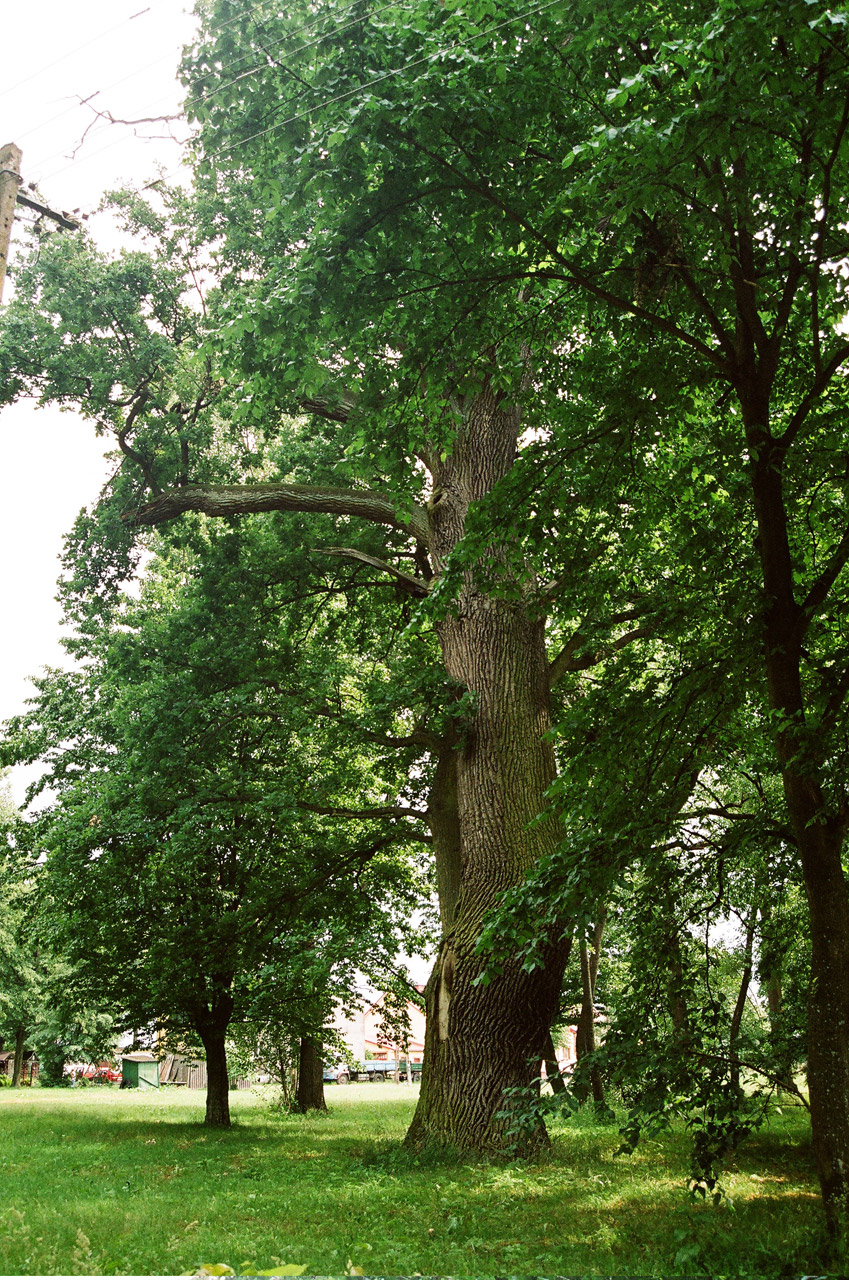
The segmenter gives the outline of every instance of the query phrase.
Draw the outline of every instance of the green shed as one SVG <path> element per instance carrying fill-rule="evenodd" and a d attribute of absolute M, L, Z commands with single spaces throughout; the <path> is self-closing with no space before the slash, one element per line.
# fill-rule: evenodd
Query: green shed
<path fill-rule="evenodd" d="M 122 1073 L 121 1088 L 130 1088 L 134 1087 L 146 1089 L 159 1088 L 159 1064 L 153 1054 L 141 1052 L 122 1055 Z"/>

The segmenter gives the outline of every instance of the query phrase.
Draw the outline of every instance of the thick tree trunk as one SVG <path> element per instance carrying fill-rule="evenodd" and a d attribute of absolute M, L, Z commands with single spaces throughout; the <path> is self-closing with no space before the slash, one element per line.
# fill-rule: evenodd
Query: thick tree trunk
<path fill-rule="evenodd" d="M 443 1143 L 471 1151 L 504 1147 L 508 1125 L 495 1114 L 504 1108 L 504 1088 L 530 1083 L 556 1010 L 569 943 L 560 936 L 540 941 L 545 965 L 528 973 L 516 959 L 506 963 L 500 975 L 486 986 L 475 982 L 484 964 L 474 951 L 484 921 L 507 889 L 520 883 L 541 857 L 557 849 L 555 819 L 545 817 L 546 793 L 555 776 L 543 621 L 524 599 L 527 584 L 516 570 L 512 547 L 493 546 L 476 569 L 466 571 L 437 628 L 446 671 L 463 695 L 458 713 L 456 761 L 441 759 L 440 795 L 449 803 L 456 769 L 456 831 L 451 835 L 436 807 L 429 814 L 435 836 L 438 829 L 445 856 L 441 871 L 446 931 L 428 990 L 428 1029 L 421 1095 L 407 1141 Z M 395 501 L 377 492 L 285 484 L 181 487 L 159 496 L 132 518 L 139 524 L 158 524 L 191 509 L 220 517 L 267 510 L 323 511 L 401 529 L 424 546 L 438 575 L 464 535 L 468 506 L 488 496 L 515 464 L 520 413 L 484 387 L 466 406 L 449 455 L 434 448 L 434 490 L 428 507 L 401 511 Z"/>
<path fill-rule="evenodd" d="M 503 587 L 510 577 L 503 549 L 495 547 L 464 576 L 455 601 L 437 625 L 446 671 L 464 693 L 466 705 L 457 729 L 461 739 L 456 754 L 456 798 L 462 875 L 453 915 L 444 912 L 447 928 L 426 993 L 428 1022 L 421 1094 L 407 1142 L 444 1144 L 460 1150 L 498 1150 L 515 1144 L 510 1119 L 499 1115 L 517 1104 L 504 1089 L 531 1084 L 556 1012 L 568 945 L 559 937 L 544 945 L 546 965 L 528 974 L 517 960 L 509 960 L 487 986 L 476 982 L 485 964 L 475 950 L 483 923 L 505 890 L 521 882 L 543 854 L 554 851 L 558 835 L 553 817 L 545 818 L 546 792 L 555 776 L 553 752 L 547 734 L 550 727 L 549 688 L 543 624 L 525 609 L 518 582 L 513 592 L 492 592 L 480 579 L 497 573 Z M 463 535 L 469 504 L 486 496 L 513 465 L 519 414 L 499 407 L 491 393 L 481 392 L 467 411 L 450 459 L 437 470 L 430 508 L 430 553 L 439 570 Z M 530 1142 L 545 1142 L 542 1130 Z"/>
<path fill-rule="evenodd" d="M 788 813 L 800 855 L 811 928 L 811 989 L 808 1014 L 808 1080 L 814 1150 L 828 1227 L 834 1235 L 849 1235 L 849 897 L 842 867 L 843 823 L 828 808 L 822 785 L 821 743 L 806 725 L 806 709 L 801 674 L 801 652 L 808 618 L 794 596 L 794 570 L 783 491 L 784 450 L 768 435 L 768 394 L 754 381 L 742 398 L 752 467 L 752 486 L 766 605 L 764 622 L 763 649 L 770 707 L 776 719 L 775 746 Z"/>
<path fill-rule="evenodd" d="M 207 1072 L 207 1087 L 205 1125 L 213 1127 L 230 1127 L 229 1096 L 229 1081 L 226 1052 L 226 1034 L 233 1008 L 233 1000 L 227 979 L 215 993 L 211 1006 L 202 1006 L 195 1018 L 195 1025 L 205 1049 Z"/>
<path fill-rule="evenodd" d="M 230 1127 L 229 1096 L 229 1084 L 224 1031 L 219 1033 L 211 1032 L 203 1040 L 206 1053 L 207 1077 L 207 1087 L 205 1125 L 213 1127 Z"/>
<path fill-rule="evenodd" d="M 26 1028 L 20 1025 L 16 1030 L 15 1047 L 13 1065 L 12 1086 L 17 1087 L 21 1084 L 26 1033 Z"/>
<path fill-rule="evenodd" d="M 814 813 L 821 813 L 821 807 L 796 802 L 791 815 L 802 852 L 803 871 L 811 924 L 811 986 L 808 1014 L 808 1046 L 807 1069 L 814 1150 L 829 1229 L 842 1235 L 849 1234 L 849 1037 L 849 905 L 842 867 L 842 832 L 832 823 L 818 821 Z"/>
<path fill-rule="evenodd" d="M 296 1098 L 297 1110 L 304 1112 L 311 1110 L 326 1111 L 323 1083 L 323 1064 L 321 1054 L 321 1045 L 310 1037 L 301 1037 L 299 1051 L 298 1080 Z"/>

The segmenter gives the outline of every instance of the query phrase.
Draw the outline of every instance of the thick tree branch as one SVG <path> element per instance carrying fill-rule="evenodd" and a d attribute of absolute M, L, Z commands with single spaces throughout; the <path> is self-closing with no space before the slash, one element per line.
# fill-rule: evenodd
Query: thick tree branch
<path fill-rule="evenodd" d="M 348 559 L 363 563 L 390 575 L 395 578 L 408 593 L 420 598 L 429 595 L 428 585 L 414 576 L 380 559 L 367 554 L 354 548 L 336 547 L 317 548 L 320 554 Z"/>
<path fill-rule="evenodd" d="M 197 511 L 213 517 L 224 517 L 273 511 L 291 511 L 320 513 L 334 516 L 345 515 L 398 529 L 427 544 L 429 540 L 427 516 L 422 508 L 415 506 L 409 516 L 401 517 L 391 499 L 376 491 L 277 483 L 259 483 L 251 485 L 200 486 L 194 485 L 168 490 L 136 512 L 127 514 L 126 519 L 137 525 L 159 525 L 190 511 Z"/>
<path fill-rule="evenodd" d="M 127 437 L 131 432 L 137 419 L 144 409 L 149 399 L 149 391 L 146 384 L 142 384 L 132 403 L 131 408 L 123 428 L 115 433 L 121 452 L 138 466 L 148 486 L 154 494 L 158 495 L 162 492 L 161 487 L 157 484 L 152 470 L 146 459 L 128 444 Z"/>
<path fill-rule="evenodd" d="M 299 401 L 300 406 L 305 412 L 314 414 L 326 420 L 346 424 L 355 405 L 353 398 L 347 395 L 343 395 L 334 400 L 324 397 L 306 398 Z"/>

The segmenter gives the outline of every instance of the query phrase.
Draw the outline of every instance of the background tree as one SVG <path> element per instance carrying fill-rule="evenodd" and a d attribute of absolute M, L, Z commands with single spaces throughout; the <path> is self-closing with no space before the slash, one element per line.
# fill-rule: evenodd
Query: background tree
<path fill-rule="evenodd" d="M 335 998 L 351 990 L 358 944 L 391 960 L 402 938 L 414 945 L 403 919 L 417 907 L 425 884 L 413 856 L 423 815 L 409 804 L 369 801 L 377 790 L 400 780 L 374 774 L 370 761 L 354 743 L 319 744 L 305 708 L 295 715 L 289 689 L 300 687 L 311 663 L 297 667 L 296 653 L 308 649 L 316 619 L 279 601 L 279 539 L 256 527 L 208 533 L 199 523 L 189 544 L 163 549 L 146 574 L 139 601 L 112 600 L 108 626 L 101 599 L 92 635 L 80 628 L 71 646 L 87 665 L 74 673 L 53 673 L 37 682 L 40 696 L 26 722 L 13 725 L 18 754 L 46 760 L 56 801 L 35 818 L 39 839 L 48 850 L 46 873 L 62 914 L 56 925 L 74 965 L 76 987 L 119 1008 L 126 1026 L 157 1026 L 175 1041 L 198 1037 L 207 1053 L 207 1124 L 229 1124 L 226 1037 L 231 1021 L 260 1017 L 267 1007 L 318 1043 Z M 67 592 L 84 613 L 75 578 Z"/>

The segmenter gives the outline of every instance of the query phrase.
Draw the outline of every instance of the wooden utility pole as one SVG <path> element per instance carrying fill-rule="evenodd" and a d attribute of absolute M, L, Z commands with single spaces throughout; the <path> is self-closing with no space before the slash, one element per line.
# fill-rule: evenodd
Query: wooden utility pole
<path fill-rule="evenodd" d="M 2 297 L 5 280 L 11 233 L 17 199 L 18 189 L 22 180 L 20 171 L 22 154 L 21 149 L 12 142 L 0 148 L 0 302 Z"/>

